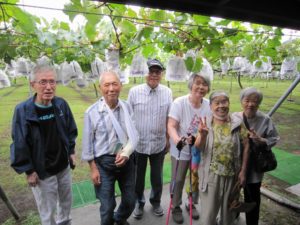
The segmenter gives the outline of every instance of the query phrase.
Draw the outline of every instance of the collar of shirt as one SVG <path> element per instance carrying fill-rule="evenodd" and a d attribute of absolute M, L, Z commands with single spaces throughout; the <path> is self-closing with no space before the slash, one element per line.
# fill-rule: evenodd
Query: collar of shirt
<path fill-rule="evenodd" d="M 159 91 L 159 86 L 161 85 L 159 85 L 155 88 L 151 88 L 147 83 L 146 86 L 147 93 L 149 93 L 149 95 L 153 93 L 157 93 L 158 89 Z"/>
<path fill-rule="evenodd" d="M 107 112 L 106 108 L 107 106 L 106 107 L 104 99 L 102 96 L 100 100 L 99 99 L 99 104 L 98 108 L 99 112 L 104 113 L 102 112 Z M 113 109 L 112 110 L 112 111 L 116 111 L 115 110 L 120 108 L 120 105 L 119 100 L 117 106 Z"/>

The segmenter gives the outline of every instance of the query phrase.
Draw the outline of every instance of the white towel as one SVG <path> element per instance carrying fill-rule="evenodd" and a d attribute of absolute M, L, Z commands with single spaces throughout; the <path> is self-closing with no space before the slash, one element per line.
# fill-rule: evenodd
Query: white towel
<path fill-rule="evenodd" d="M 109 107 L 106 102 L 105 102 L 107 110 L 112 122 L 114 128 L 117 134 L 120 141 L 123 145 L 124 146 L 129 146 L 132 148 L 131 151 L 135 149 L 137 146 L 139 139 L 138 131 L 137 130 L 126 106 L 121 100 L 119 100 L 119 104 L 124 113 L 125 123 L 127 134 L 127 136 L 124 132 L 122 128 Z M 128 135 L 128 139 L 127 137 Z"/>

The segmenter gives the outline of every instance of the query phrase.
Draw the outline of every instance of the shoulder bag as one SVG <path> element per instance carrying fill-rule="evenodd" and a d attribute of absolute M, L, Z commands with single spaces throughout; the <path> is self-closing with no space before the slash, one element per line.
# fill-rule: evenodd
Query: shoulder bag
<path fill-rule="evenodd" d="M 253 142 L 252 139 L 249 138 L 250 147 L 251 153 L 255 162 L 253 166 L 256 172 L 262 173 L 265 172 L 271 171 L 277 168 L 277 161 L 275 155 L 270 148 L 270 150 L 269 150 L 267 145 L 256 146 Z M 248 122 L 246 117 L 244 113 L 243 112 L 243 117 L 244 123 L 247 129 L 250 131 L 249 123 Z"/>

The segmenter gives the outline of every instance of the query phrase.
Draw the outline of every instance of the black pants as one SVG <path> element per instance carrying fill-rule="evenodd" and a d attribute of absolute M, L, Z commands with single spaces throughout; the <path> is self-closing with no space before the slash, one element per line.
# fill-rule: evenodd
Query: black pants
<path fill-rule="evenodd" d="M 140 207 L 144 207 L 145 203 L 144 189 L 145 187 L 145 178 L 148 158 L 150 162 L 150 176 L 151 186 L 150 203 L 154 206 L 159 206 L 161 201 L 161 197 L 163 188 L 163 164 L 165 155 L 165 151 L 161 152 L 156 154 L 148 155 L 136 152 L 135 151 L 136 169 L 136 184 L 135 188 L 136 196 L 136 202 Z"/>
<path fill-rule="evenodd" d="M 257 183 L 253 183 L 247 184 L 246 185 L 244 189 L 244 194 L 245 202 L 256 202 L 256 207 L 255 205 L 254 209 L 247 213 L 246 214 L 246 224 L 249 225 L 258 225 L 260 208 L 261 197 L 260 192 L 261 182 Z"/>

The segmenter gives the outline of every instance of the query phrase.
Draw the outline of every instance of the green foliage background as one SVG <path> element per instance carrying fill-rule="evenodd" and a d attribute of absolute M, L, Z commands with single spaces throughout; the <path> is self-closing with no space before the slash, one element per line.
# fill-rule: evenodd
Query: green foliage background
<path fill-rule="evenodd" d="M 64 6 L 64 12 L 72 22 L 79 14 L 85 18 L 85 23 L 76 30 L 72 30 L 68 23 L 57 20 L 50 22 L 43 18 L 39 18 L 26 12 L 19 7 L 17 0 L 1 0 L 0 5 L 0 21 L 4 27 L 0 31 L 0 59 L 6 62 L 21 56 L 28 58 L 33 61 L 42 56 L 47 56 L 55 63 L 60 64 L 65 60 L 69 62 L 75 60 L 79 62 L 84 71 L 90 70 L 90 63 L 96 56 L 105 59 L 105 49 L 118 49 L 120 53 L 120 63 L 123 68 L 130 64 L 135 53 L 141 52 L 144 57 L 160 57 L 165 63 L 171 55 L 181 55 L 190 50 L 196 50 L 198 58 L 204 57 L 216 68 L 220 68 L 219 61 L 228 58 L 232 61 L 235 57 L 240 56 L 248 58 L 250 62 L 261 60 L 259 56 L 270 56 L 273 64 L 280 65 L 285 57 L 295 57 L 300 56 L 299 37 L 282 44 L 282 29 L 278 28 L 255 24 L 246 24 L 242 22 L 220 19 L 216 20 L 206 16 L 154 9 L 133 7 L 123 5 L 84 0 L 72 0 Z M 197 71 L 201 66 L 201 60 L 196 66 L 192 60 L 186 60 L 186 64 L 190 71 Z"/>

